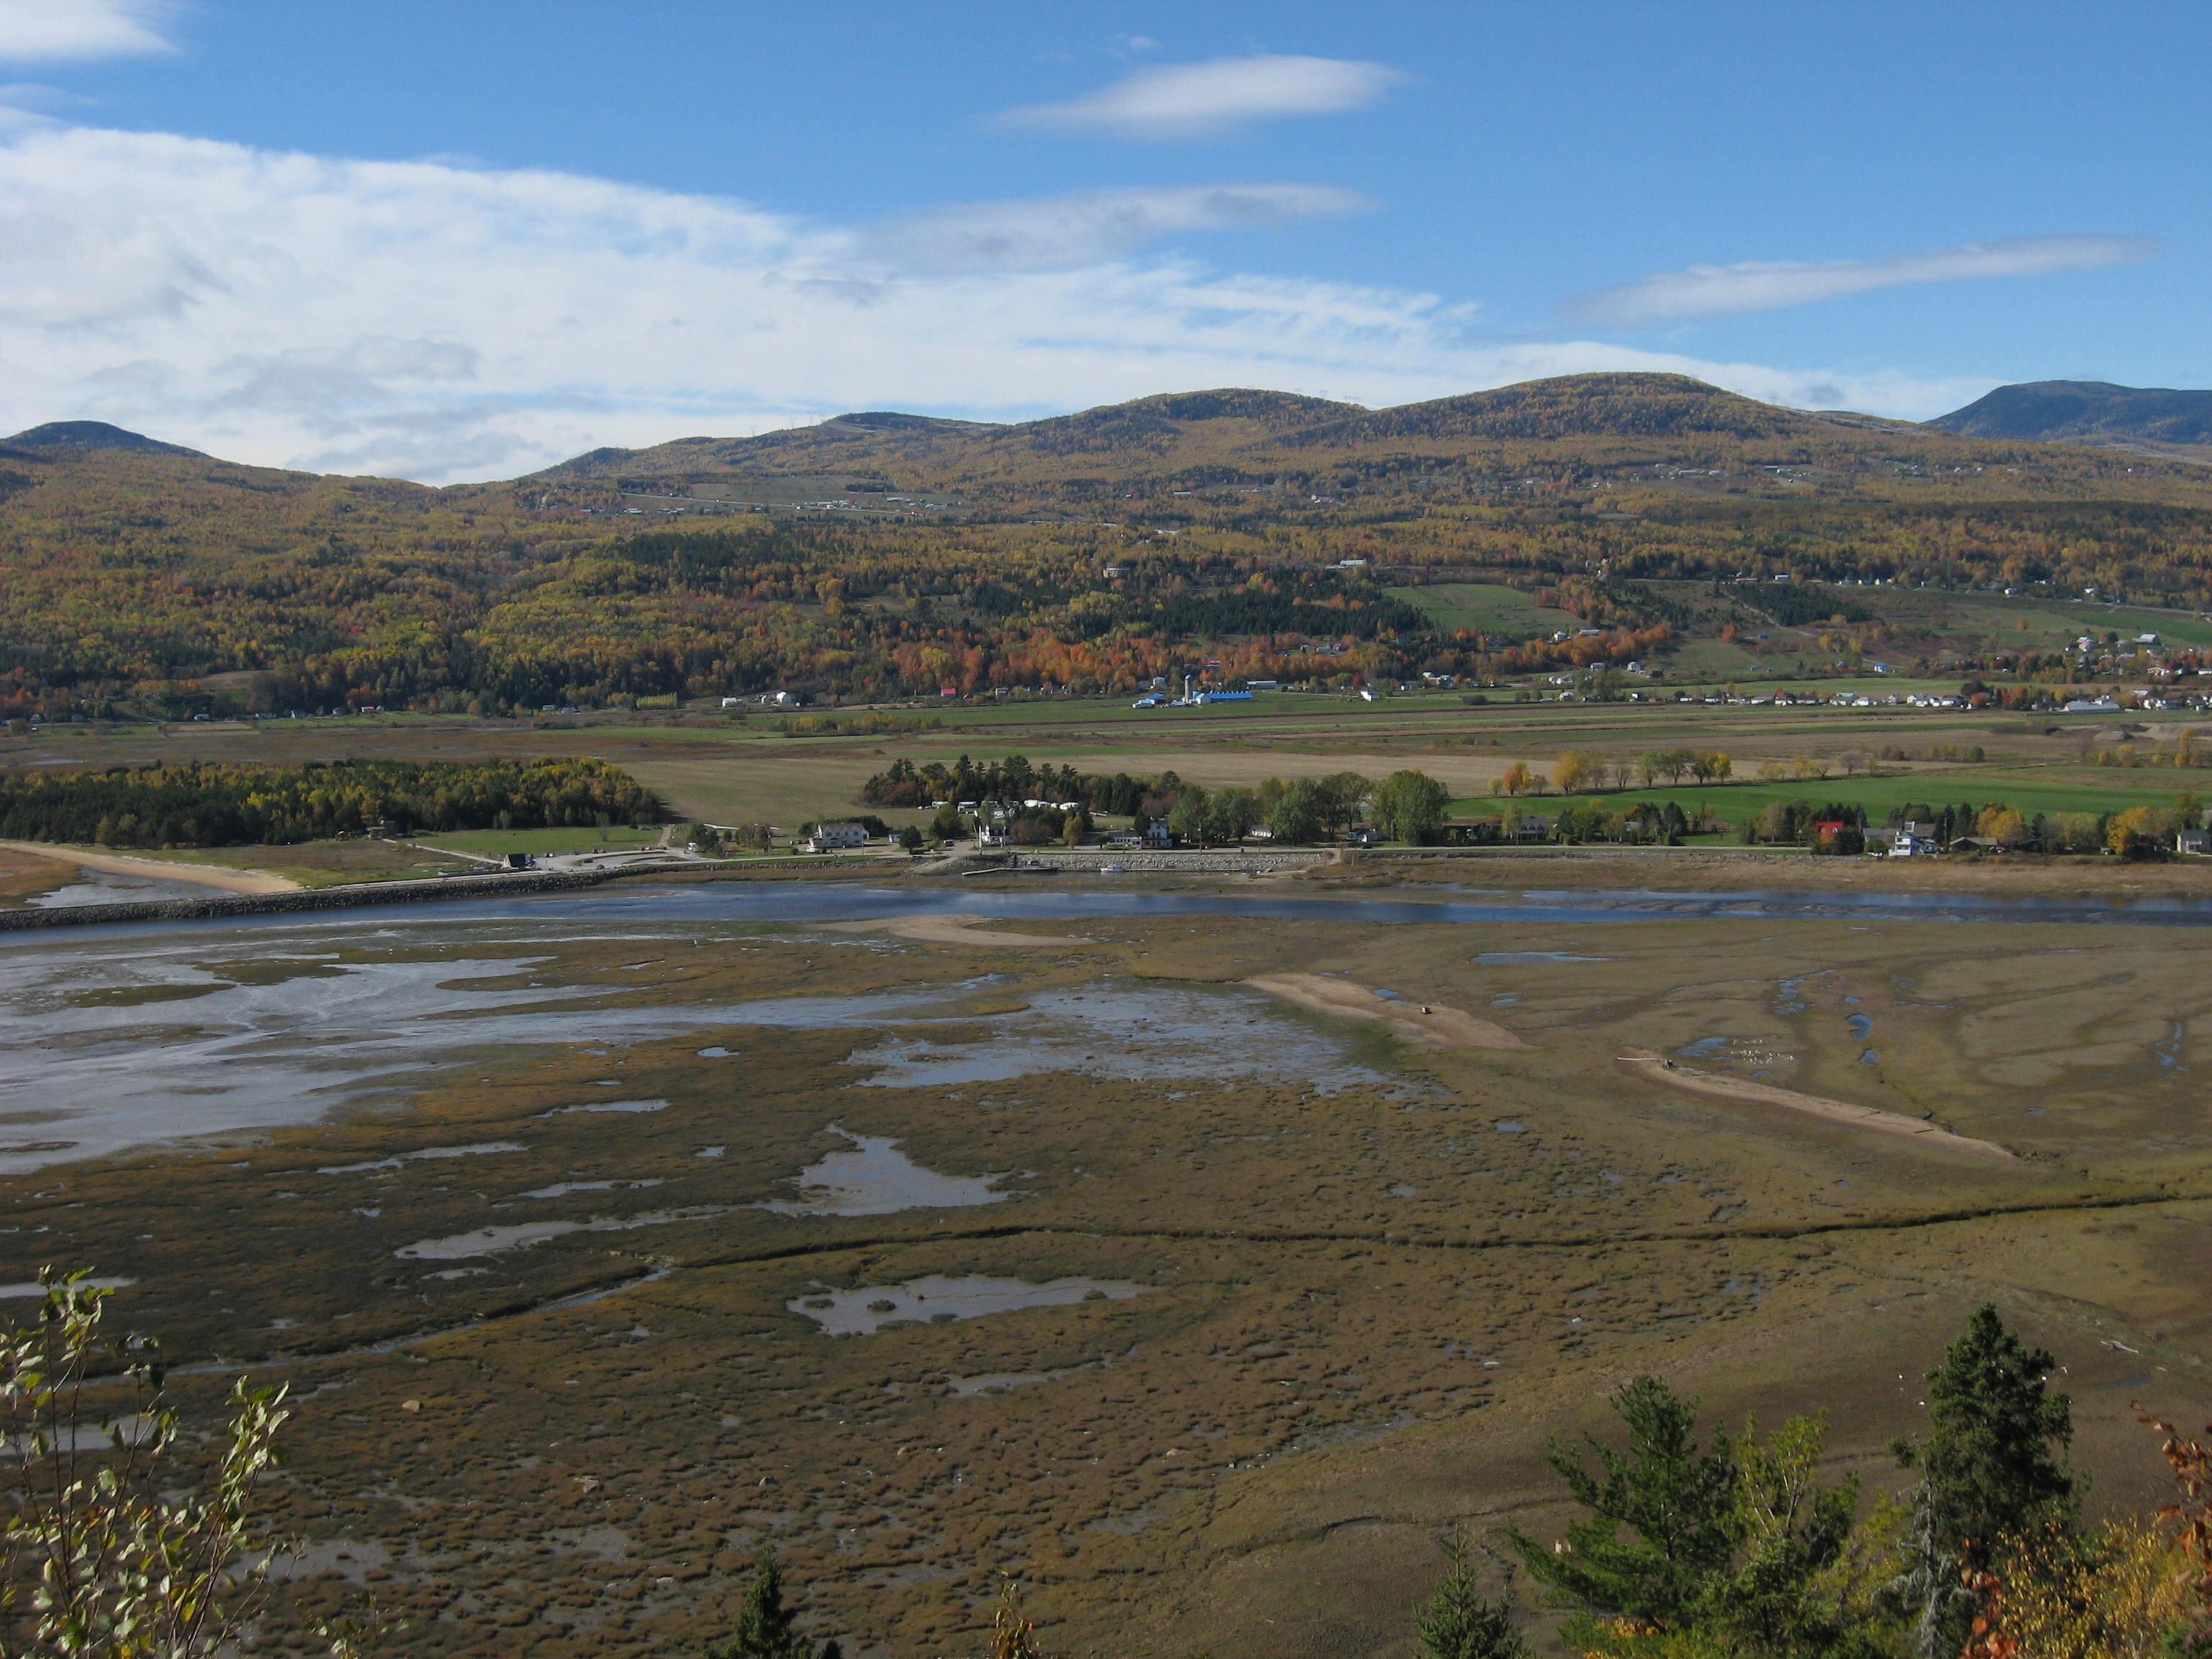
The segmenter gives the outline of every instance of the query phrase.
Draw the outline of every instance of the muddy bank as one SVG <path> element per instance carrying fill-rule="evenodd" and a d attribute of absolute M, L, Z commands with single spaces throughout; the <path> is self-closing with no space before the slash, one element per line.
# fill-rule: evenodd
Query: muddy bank
<path fill-rule="evenodd" d="M 1984 859 L 1828 857 L 1738 847 L 1625 848 L 1601 845 L 1519 848 L 1394 849 L 1364 854 L 1340 870 L 1316 871 L 1315 880 L 1395 878 L 1411 884 L 1527 885 L 1534 879 L 1547 887 L 1612 887 L 1632 882 L 1706 891 L 1747 888 L 1859 894 L 1964 894 L 2114 900 L 2212 897 L 2212 859 L 2194 858 L 2152 862 L 2014 854 Z"/>

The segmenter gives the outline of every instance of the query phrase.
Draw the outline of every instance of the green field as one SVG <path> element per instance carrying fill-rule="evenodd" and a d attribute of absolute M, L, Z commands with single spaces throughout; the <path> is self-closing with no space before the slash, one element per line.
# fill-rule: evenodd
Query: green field
<path fill-rule="evenodd" d="M 1583 626 L 1582 620 L 1567 612 L 1538 606 L 1527 592 L 1503 585 L 1476 583 L 1442 583 L 1389 589 L 1390 595 L 1418 607 L 1443 630 L 1470 629 L 1525 639 L 1563 629 L 1571 632 Z"/>
<path fill-rule="evenodd" d="M 660 829 L 639 830 L 627 826 L 611 826 L 604 829 L 588 826 L 527 830 L 441 832 L 415 837 L 417 844 L 495 858 L 514 851 L 542 855 L 649 847 L 659 841 Z"/>
<path fill-rule="evenodd" d="M 1689 814 L 1708 807 L 1723 823 L 1739 824 L 1775 801 L 1804 800 L 1860 805 L 1875 824 L 1907 803 L 1984 806 L 1998 803 L 2029 814 L 2106 813 L 2142 805 L 2164 805 L 2180 790 L 2194 787 L 2212 794 L 2212 781 L 2197 786 L 2197 773 L 2145 770 L 2112 772 L 2111 782 L 2039 776 L 2034 773 L 1992 771 L 1723 783 L 1521 798 L 1524 805 L 1540 812 L 1554 811 L 1566 800 L 1601 799 L 1609 809 L 1623 812 L 1642 804 L 1676 804 Z M 1459 817 L 1489 817 L 1503 804 L 1500 797 L 1455 799 L 1451 811 Z"/>

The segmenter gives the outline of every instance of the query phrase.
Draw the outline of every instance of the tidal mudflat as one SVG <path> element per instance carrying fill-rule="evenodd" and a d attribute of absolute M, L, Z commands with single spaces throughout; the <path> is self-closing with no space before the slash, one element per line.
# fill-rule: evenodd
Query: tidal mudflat
<path fill-rule="evenodd" d="M 1981 1297 L 2065 1359 L 2100 1500 L 2129 1504 L 2154 1475 L 2126 1401 L 2197 1409 L 2212 1357 L 2212 1119 L 2193 1079 L 2212 1010 L 2212 933 L 2085 925 L 1643 908 L 1597 920 L 1452 915 L 1412 893 L 1389 922 L 1333 913 L 1110 915 L 1030 889 L 1025 947 L 962 927 L 835 932 L 813 921 L 626 911 L 367 921 L 38 940 L 0 966 L 7 1128 L 0 1287 L 76 1262 L 117 1281 L 116 1318 L 164 1336 L 195 1413 L 243 1370 L 294 1382 L 300 1412 L 278 1517 L 313 1542 L 276 1611 L 295 1626 L 351 1595 L 359 1565 L 420 1654 L 644 1654 L 718 1630 L 764 1536 L 860 1650 L 920 1656 L 971 1647 L 997 1572 L 1020 1572 L 1054 1648 L 1129 1655 L 1395 1652 L 1449 1522 L 1543 1521 L 1545 1437 L 1595 1420 L 1606 1388 L 1634 1370 L 1662 1370 L 1729 1417 L 1832 1406 L 1837 1455 L 1881 1479 L 1880 1447 L 1917 1421 L 1907 1378 Z M 1621 1056 L 1683 1056 L 1694 1071 L 1885 1114 L 2002 1148 L 1996 1158 L 1644 1075 Z M 1474 1010 L 1522 1047 L 1432 1043 L 1365 1007 Z M 1293 1004 L 1244 982 L 1299 975 L 1361 992 Z"/>

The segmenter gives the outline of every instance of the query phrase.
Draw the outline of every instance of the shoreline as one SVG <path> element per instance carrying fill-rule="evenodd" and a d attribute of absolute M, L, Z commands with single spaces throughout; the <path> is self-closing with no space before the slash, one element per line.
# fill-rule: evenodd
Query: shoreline
<path fill-rule="evenodd" d="M 1731 847 L 1636 848 L 1566 846 L 1533 848 L 1341 849 L 1194 849 L 1118 854 L 1102 851 L 974 853 L 907 862 L 795 856 L 716 866 L 641 864 L 593 870 L 486 871 L 420 879 L 212 892 L 206 897 L 0 909 L 0 933 L 169 921 L 195 921 L 574 890 L 641 877 L 688 884 L 722 882 L 1007 878 L 1025 887 L 1037 875 L 1098 876 L 1112 863 L 1118 875 L 1170 890 L 1215 876 L 1242 888 L 1270 878 L 1324 894 L 1396 890 L 1407 898 L 1524 890 L 1530 863 L 1547 866 L 1541 885 L 1554 890 L 1632 889 L 1692 896 L 1758 892 L 1929 900 L 1948 896 L 1984 901 L 2060 901 L 2116 905 L 2200 902 L 2212 907 L 2212 859 L 2194 865 L 2010 860 L 1966 864 L 1808 858 Z M 42 846 L 23 843 L 21 851 L 57 858 Z M 1487 866 L 1492 881 L 1468 880 Z M 1666 887 L 1650 885 L 1664 872 Z"/>

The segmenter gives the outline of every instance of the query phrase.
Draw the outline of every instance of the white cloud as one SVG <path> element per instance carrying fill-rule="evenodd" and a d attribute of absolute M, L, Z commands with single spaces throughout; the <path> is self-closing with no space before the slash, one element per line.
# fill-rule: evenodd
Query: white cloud
<path fill-rule="evenodd" d="M 1632 283 L 1593 290 L 1561 302 L 1559 313 L 1566 322 L 1628 327 L 1787 307 L 1901 286 L 2089 270 L 2138 262 L 2155 257 L 2158 244 L 2136 236 L 2059 235 L 2021 237 L 1953 246 L 1871 261 L 1749 263 L 1653 274 Z"/>
<path fill-rule="evenodd" d="M 1115 260 L 1176 233 L 1244 229 L 1285 224 L 1304 217 L 1360 211 L 1372 204 L 1357 192 L 1330 186 L 1294 184 L 1256 184 L 1109 189 L 1044 198 L 953 204 L 894 222 L 869 237 L 865 249 L 896 268 L 935 274 L 1042 271 L 1074 269 Z"/>
<path fill-rule="evenodd" d="M 1369 106 L 1405 76 L 1381 64 L 1300 56 L 1261 55 L 1143 70 L 1083 97 L 1066 102 L 1021 107 L 1005 112 L 1000 120 L 1009 125 L 1146 140 L 1191 137 L 1221 132 L 1266 118 L 1343 112 Z"/>
<path fill-rule="evenodd" d="M 671 194 L 571 174 L 335 160 L 162 135 L 49 125 L 0 141 L 0 433 L 54 419 L 98 418 L 239 460 L 446 481 L 512 476 L 598 446 L 757 431 L 863 407 L 1017 419 L 1170 390 L 1258 385 L 1390 404 L 1564 372 L 1642 368 L 1688 373 L 1765 398 L 1929 415 L 1968 401 L 1989 386 L 1787 372 L 1587 342 L 1493 343 L 1470 337 L 1471 310 L 1416 292 L 1209 270 L 1182 258 L 1110 258 L 1129 231 L 1083 230 L 1101 262 L 1045 270 L 970 263 L 950 272 L 885 267 L 880 237 L 812 224 L 726 199 Z M 1212 226 L 1342 204 L 1295 197 L 1147 210 L 1135 217 L 1146 235 L 1173 218 Z"/>
<path fill-rule="evenodd" d="M 168 52 L 173 49 L 161 27 L 173 9 L 163 0 L 0 0 L 0 62 L 76 61 Z"/>

